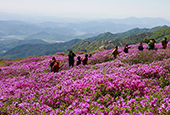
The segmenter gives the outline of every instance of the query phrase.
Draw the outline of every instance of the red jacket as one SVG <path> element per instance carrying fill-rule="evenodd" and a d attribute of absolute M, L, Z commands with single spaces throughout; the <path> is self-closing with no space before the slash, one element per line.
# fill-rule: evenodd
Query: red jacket
<path fill-rule="evenodd" d="M 60 71 L 58 70 L 61 69 L 62 65 L 61 67 L 59 67 L 59 63 L 55 62 L 51 69 L 51 71 L 56 72 Z"/>

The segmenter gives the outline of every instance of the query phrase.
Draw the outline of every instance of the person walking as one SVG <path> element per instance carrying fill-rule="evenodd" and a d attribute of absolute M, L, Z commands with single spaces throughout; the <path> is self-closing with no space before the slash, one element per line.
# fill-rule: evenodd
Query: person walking
<path fill-rule="evenodd" d="M 119 54 L 118 47 L 119 46 L 117 46 L 113 49 L 112 54 L 114 57 L 114 59 L 116 59 L 118 54 Z"/>
<path fill-rule="evenodd" d="M 124 52 L 127 53 L 128 53 L 128 50 L 130 47 L 129 48 L 127 43 L 126 46 L 124 48 Z"/>
<path fill-rule="evenodd" d="M 143 49 L 143 45 L 141 41 L 140 44 L 138 47 L 139 51 L 143 51 L 144 47 Z"/>
<path fill-rule="evenodd" d="M 167 38 L 166 36 L 162 42 L 163 49 L 166 49 L 168 43 Z"/>
<path fill-rule="evenodd" d="M 56 60 L 55 57 L 51 57 L 53 58 L 49 61 L 51 70 L 52 73 L 52 68 L 54 64 L 55 62 L 56 64 Z"/>
<path fill-rule="evenodd" d="M 74 57 L 76 56 L 75 53 L 74 54 L 71 50 L 68 55 L 69 59 L 69 67 L 72 66 L 73 68 L 74 64 Z"/>

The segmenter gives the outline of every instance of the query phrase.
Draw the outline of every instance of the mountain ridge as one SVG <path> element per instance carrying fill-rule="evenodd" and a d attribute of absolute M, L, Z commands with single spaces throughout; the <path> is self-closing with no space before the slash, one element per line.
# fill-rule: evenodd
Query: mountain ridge
<path fill-rule="evenodd" d="M 9 50 L 3 54 L 0 55 L 1 59 L 2 57 L 5 58 L 10 58 L 15 59 L 20 57 L 25 58 L 31 56 L 35 56 L 50 55 L 55 54 L 57 52 L 62 52 L 67 49 L 71 47 L 71 46 L 76 44 L 82 41 L 81 39 L 73 39 L 75 40 L 71 40 L 67 42 L 62 43 L 48 44 L 25 44 L 19 45 Z"/>
<path fill-rule="evenodd" d="M 124 35 L 121 33 L 117 34 L 121 36 L 125 36 L 127 37 L 123 39 L 114 39 L 110 40 L 108 37 L 113 35 L 114 37 L 114 34 L 107 32 L 103 34 L 99 35 L 103 37 L 100 38 L 105 38 L 105 34 L 107 39 L 98 40 L 89 42 L 86 38 L 84 42 L 82 39 L 74 39 L 67 42 L 62 43 L 58 43 L 46 45 L 28 45 L 17 46 L 1 55 L 2 58 L 17 58 L 22 57 L 21 54 L 24 57 L 32 56 L 49 55 L 53 54 L 57 52 L 67 52 L 68 50 L 69 49 L 74 51 L 78 51 L 78 50 L 87 52 L 89 50 L 94 50 L 98 49 L 102 47 L 106 47 L 109 49 L 115 47 L 116 45 L 118 46 L 122 46 L 128 43 L 130 44 L 139 43 L 141 40 L 150 38 L 153 35 L 157 36 L 157 33 L 162 32 L 163 34 L 165 30 L 166 30 L 168 35 L 170 34 L 170 28 L 166 26 L 161 26 L 163 27 L 156 27 L 149 29 L 136 29 L 128 30 L 130 31 L 124 33 L 128 34 L 127 35 Z M 24 49 L 23 53 L 22 54 L 18 53 L 21 50 L 19 49 Z M 157 29 L 158 30 L 154 33 L 149 31 L 155 30 L 153 29 Z M 167 35 L 162 34 L 164 35 L 159 39 L 163 39 L 164 36 L 168 36 Z M 133 35 L 134 36 L 130 37 L 126 36 L 129 35 Z M 135 31 L 138 30 L 138 32 Z M 156 40 L 158 41 L 157 38 Z M 18 57 L 17 54 L 19 55 Z M 144 32 L 145 31 L 147 32 Z M 169 41 L 169 38 L 168 39 Z M 36 51 L 33 51 L 34 50 Z"/>
<path fill-rule="evenodd" d="M 168 37 L 168 40 L 170 40 L 170 27 L 164 26 L 160 27 L 156 27 L 149 29 L 141 29 L 141 30 L 137 28 L 137 29 L 133 29 L 128 31 L 129 32 L 125 32 L 125 35 L 126 37 L 122 39 L 117 39 L 117 38 L 113 39 L 113 35 L 114 37 L 118 37 L 113 34 L 108 32 L 109 33 L 100 34 L 99 36 L 91 38 L 92 39 L 88 45 L 80 44 L 75 45 L 70 48 L 71 50 L 76 51 L 77 51 L 77 49 L 84 51 L 96 50 L 97 49 L 103 48 L 110 49 L 116 46 L 125 46 L 127 44 L 136 44 L 142 42 L 146 42 L 150 39 L 154 39 L 158 42 L 160 42 L 165 38 L 163 37 Z M 106 38 L 105 41 L 102 39 L 99 38 Z M 118 34 L 120 35 L 118 38 L 123 35 L 122 34 Z M 111 37 L 112 38 L 108 38 L 109 34 Z M 159 36 L 159 34 L 161 31 L 161 36 Z M 132 32 L 132 36 L 131 34 L 128 34 Z M 139 31 L 137 32 L 136 30 L 137 30 Z M 96 41 L 94 40 L 95 38 L 96 40 Z M 165 33 L 166 31 L 166 35 Z M 87 40 L 89 40 L 88 38 Z"/>

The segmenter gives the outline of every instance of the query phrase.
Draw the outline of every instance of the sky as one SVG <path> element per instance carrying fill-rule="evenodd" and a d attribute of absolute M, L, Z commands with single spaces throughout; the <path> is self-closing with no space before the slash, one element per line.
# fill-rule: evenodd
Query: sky
<path fill-rule="evenodd" d="M 14 13 L 28 15 L 37 16 L 41 16 L 62 17 L 80 18 L 95 19 L 121 19 L 131 17 L 143 18 L 144 17 L 149 17 L 158 18 L 156 17 L 164 18 L 170 21 L 170 12 L 169 14 L 170 8 L 170 0 L 0 0 L 0 12 L 10 13 Z"/>

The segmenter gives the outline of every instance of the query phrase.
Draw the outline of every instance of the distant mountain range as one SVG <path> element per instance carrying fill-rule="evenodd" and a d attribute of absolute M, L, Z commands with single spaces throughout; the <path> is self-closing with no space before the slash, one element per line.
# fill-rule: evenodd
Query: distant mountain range
<path fill-rule="evenodd" d="M 91 42 L 94 41 L 106 39 L 111 39 L 109 40 L 118 39 L 123 39 L 128 37 L 132 37 L 139 33 L 149 32 L 153 32 L 158 29 L 161 28 L 166 28 L 169 26 L 157 26 L 150 29 L 146 28 L 141 29 L 137 28 L 132 29 L 125 32 L 120 33 L 116 34 L 113 34 L 109 32 L 103 33 L 105 34 L 100 34 L 100 35 L 85 39 Z"/>
<path fill-rule="evenodd" d="M 65 51 L 71 47 L 75 50 L 81 49 L 85 51 L 88 50 L 93 50 L 101 47 L 101 44 L 95 48 L 92 46 L 97 42 L 95 41 L 106 40 L 118 41 L 121 40 L 118 45 L 125 44 L 122 40 L 133 37 L 140 33 L 145 33 L 144 35 L 150 36 L 150 33 L 152 33 L 159 28 L 166 28 L 169 26 L 162 26 L 165 25 L 170 25 L 170 22 L 165 19 L 161 18 L 139 18 L 131 17 L 123 19 L 113 19 L 101 20 L 89 21 L 85 20 L 81 21 L 77 19 L 72 19 L 65 21 L 63 21 L 67 19 L 59 19 L 55 22 L 49 21 L 36 23 L 24 22 L 23 18 L 20 19 L 23 21 L 16 20 L 12 18 L 14 20 L 4 20 L 9 18 L 6 14 L 0 12 L 0 54 L 1 54 L 0 58 L 18 58 L 19 56 L 23 57 L 30 56 L 37 54 L 37 56 L 42 55 L 50 55 L 54 52 L 60 51 Z M 18 52 L 15 48 L 14 52 L 17 51 L 15 55 L 9 52 L 13 51 L 13 48 L 17 47 L 21 48 L 21 44 L 24 48 L 26 46 L 25 50 L 21 50 L 20 53 L 24 53 L 21 51 L 23 51 L 27 54 L 17 55 Z M 37 53 L 33 53 L 33 48 L 41 46 L 41 45 L 44 47 Z M 49 46 L 55 44 L 55 51 L 48 51 Z M 83 45 L 77 44 L 84 40 L 86 40 L 85 44 L 81 43 Z M 93 43 L 93 45 L 86 48 L 84 46 L 91 44 Z M 78 49 L 72 47 L 73 45 L 79 45 L 80 47 L 74 46 Z M 68 41 L 65 43 L 57 43 L 59 42 L 63 42 Z M 108 48 L 112 47 L 112 45 L 109 45 Z M 38 44 L 35 46 L 32 44 Z M 32 52 L 28 51 L 32 49 Z M 157 39 L 162 39 L 161 37 Z M 103 46 L 104 41 L 102 41 Z M 114 45 L 117 43 L 115 41 Z M 3 14 L 3 18 L 1 17 Z M 74 41 L 72 44 L 72 40 Z"/>
<path fill-rule="evenodd" d="M 149 29 L 145 29 L 147 28 L 142 29 L 136 28 L 123 33 L 113 34 L 109 32 L 104 33 L 94 37 L 88 38 L 84 40 L 80 39 L 74 39 L 67 42 L 62 43 L 48 44 L 26 44 L 17 46 L 0 55 L 0 58 L 18 58 L 20 57 L 25 58 L 29 56 L 36 56 L 47 55 L 51 55 L 57 52 L 67 52 L 68 50 L 79 51 L 84 51 L 95 50 L 100 49 L 105 47 L 108 49 L 110 49 L 116 46 L 123 46 L 126 44 L 136 44 L 140 42 L 145 39 L 149 39 L 153 38 L 158 42 L 159 42 L 164 39 L 165 36 L 169 38 L 167 39 L 170 40 L 170 27 L 166 26 L 158 26 L 160 27 L 156 27 Z"/>
<path fill-rule="evenodd" d="M 68 41 L 72 39 L 83 39 L 95 36 L 96 35 L 107 32 L 116 33 L 121 33 L 130 30 L 134 28 L 151 28 L 157 26 L 170 25 L 170 23 L 168 20 L 161 18 L 144 18 L 128 17 L 130 18 L 120 19 L 109 19 L 105 20 L 85 21 L 80 21 L 74 22 L 72 21 L 64 22 L 60 20 L 55 20 L 59 22 L 50 22 L 50 21 L 39 23 L 30 23 L 22 21 L 14 20 L 1 20 L 1 18 L 0 19 L 0 36 L 7 36 L 14 35 L 12 36 L 18 35 L 22 36 L 24 35 L 26 39 L 41 39 L 45 32 L 44 40 L 48 41 L 52 40 L 61 41 Z M 0 13 L 0 18 L 2 14 L 3 13 Z M 4 16 L 2 19 L 5 19 Z"/>
<path fill-rule="evenodd" d="M 27 44 L 19 45 L 15 47 L 0 55 L 0 58 L 11 58 L 13 59 L 21 57 L 22 58 L 26 58 L 30 56 L 35 56 L 50 55 L 55 54 L 57 52 L 62 52 L 74 45 L 79 43 L 83 40 L 79 39 L 73 39 L 75 40 L 71 40 L 67 42 L 62 43 L 48 44 Z"/>
<path fill-rule="evenodd" d="M 122 19 L 111 19 L 108 21 L 113 22 L 117 24 L 121 24 L 136 25 L 138 27 L 142 28 L 143 27 L 148 28 L 149 27 L 150 28 L 151 27 L 163 25 L 170 25 L 170 22 L 167 20 L 163 18 L 158 18 L 160 17 L 156 18 L 145 17 L 143 18 L 129 17 L 128 18 Z"/>
<path fill-rule="evenodd" d="M 4 53 L 4 52 L 9 50 L 15 47 L 16 46 L 24 44 L 50 44 L 46 42 L 45 42 L 42 40 L 37 39 L 27 40 L 18 40 L 14 39 L 13 41 L 13 39 L 9 40 L 2 40 L 1 38 L 0 43 L 0 54 Z"/>

